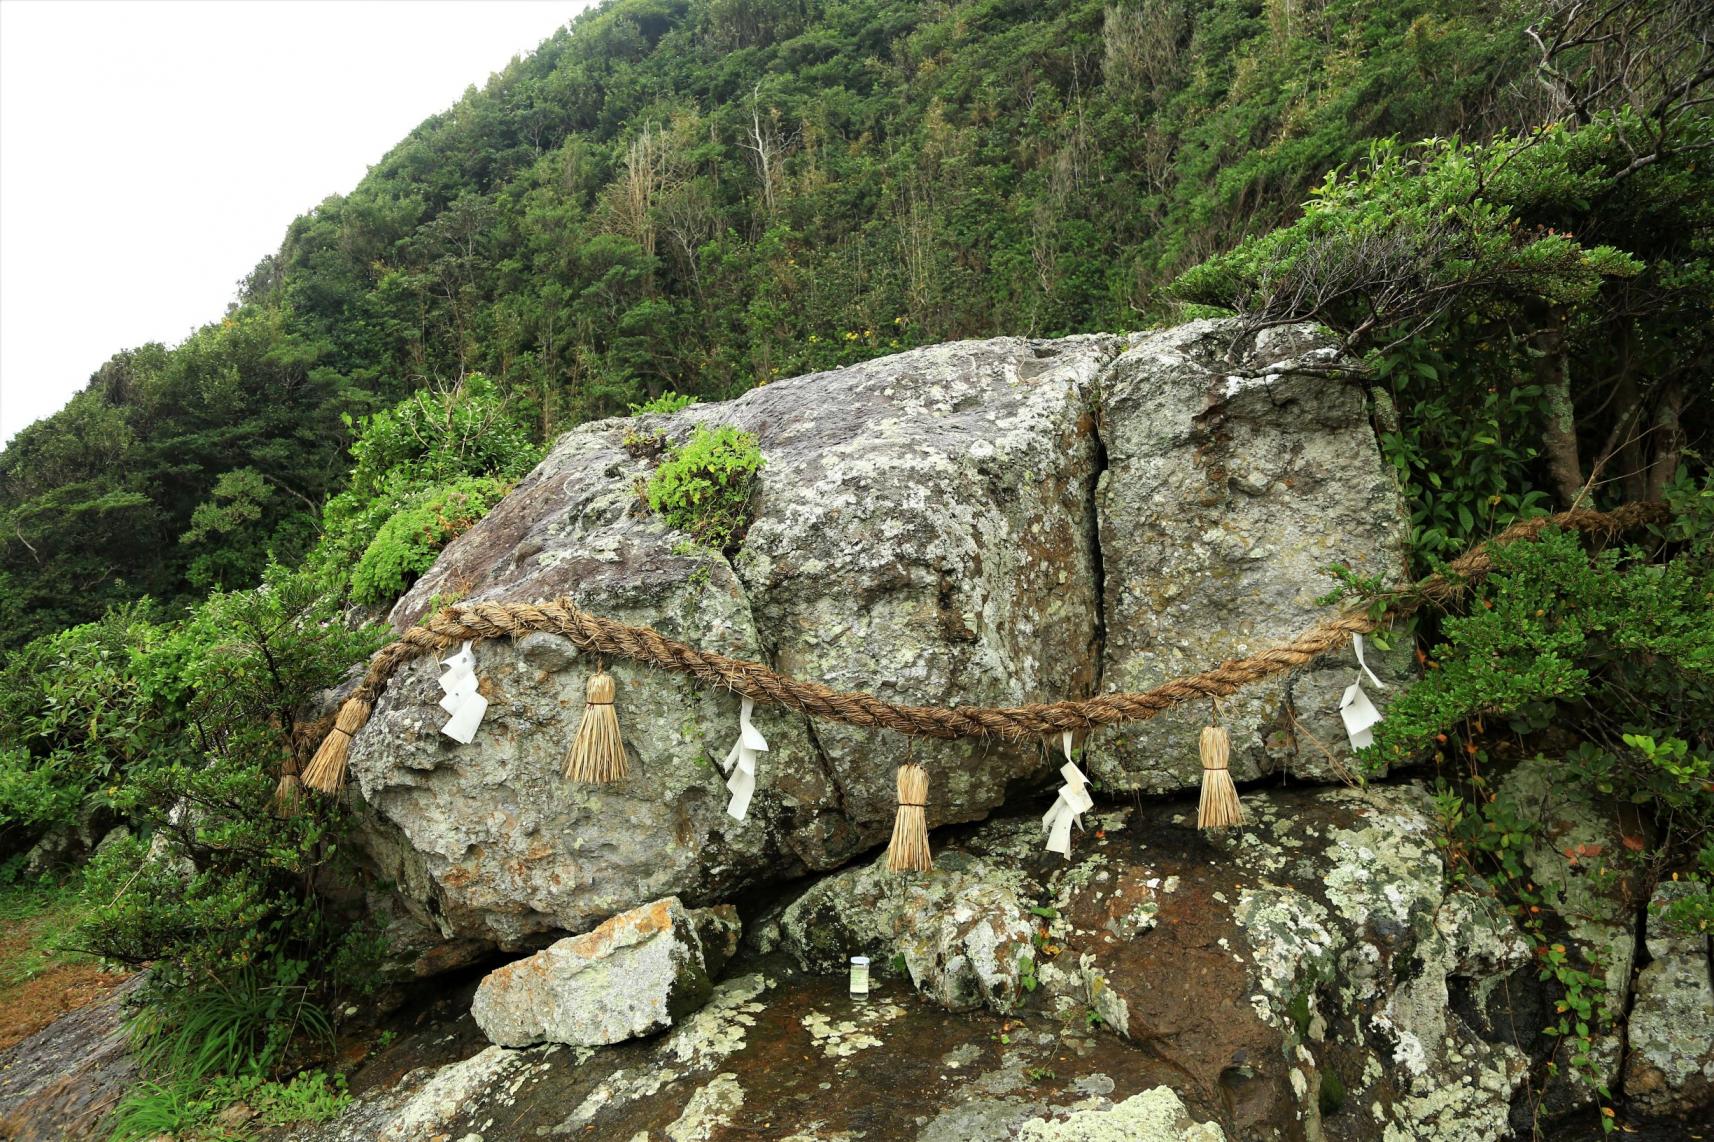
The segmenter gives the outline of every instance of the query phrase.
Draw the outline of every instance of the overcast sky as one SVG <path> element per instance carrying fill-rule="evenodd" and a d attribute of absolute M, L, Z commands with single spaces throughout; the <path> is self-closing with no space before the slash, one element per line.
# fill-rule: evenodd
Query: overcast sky
<path fill-rule="evenodd" d="M 568 22 L 589 0 L 188 2 L 0 0 L 0 441 L 62 405 L 114 351 L 153 341 L 177 344 L 196 327 L 221 316 L 240 278 L 277 247 L 289 222 L 330 194 L 346 192 L 408 131 Z"/>

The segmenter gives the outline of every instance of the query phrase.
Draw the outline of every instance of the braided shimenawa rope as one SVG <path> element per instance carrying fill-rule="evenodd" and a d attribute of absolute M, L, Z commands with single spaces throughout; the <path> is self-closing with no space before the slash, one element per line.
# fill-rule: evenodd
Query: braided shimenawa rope
<path fill-rule="evenodd" d="M 684 673 L 760 702 L 774 703 L 810 716 L 936 738 L 987 736 L 1016 740 L 1147 719 L 1181 703 L 1230 695 L 1248 684 L 1303 665 L 1379 627 L 1384 618 L 1400 618 L 1427 604 L 1448 601 L 1491 570 L 1490 548 L 1530 538 L 1551 527 L 1582 531 L 1602 539 L 1670 517 L 1665 504 L 1648 502 L 1628 504 L 1610 512 L 1579 509 L 1517 523 L 1449 564 L 1445 572 L 1422 580 L 1378 618 L 1354 610 L 1311 628 L 1290 643 L 1224 662 L 1211 670 L 1170 681 L 1145 692 L 1102 694 L 1078 700 L 1010 707 L 897 706 L 864 692 L 838 691 L 819 683 L 788 678 L 759 663 L 727 657 L 672 640 L 651 629 L 627 625 L 581 610 L 565 598 L 537 604 L 481 602 L 450 606 L 429 617 L 374 655 L 364 676 L 342 710 L 365 717 L 397 666 L 417 654 L 443 650 L 464 641 L 544 631 L 565 636 L 581 649 Z M 353 716 L 331 733 L 354 735 L 362 721 Z"/>

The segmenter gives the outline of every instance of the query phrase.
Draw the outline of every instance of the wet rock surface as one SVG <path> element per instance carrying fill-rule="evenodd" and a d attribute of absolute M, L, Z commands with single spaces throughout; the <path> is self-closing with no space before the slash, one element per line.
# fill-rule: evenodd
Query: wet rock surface
<path fill-rule="evenodd" d="M 845 978 L 803 976 L 777 960 L 721 982 L 708 1005 L 657 1039 L 595 1050 L 550 1046 L 519 1051 L 487 1046 L 451 1066 L 414 1066 L 413 1053 L 456 1030 L 402 1040 L 353 1079 L 356 1104 L 334 1123 L 291 1132 L 306 1142 L 402 1137 L 461 1139 L 474 1132 L 486 1139 L 572 1138 L 680 1140 L 779 1139 L 921 1139 L 944 1142 L 1013 1137 L 1030 1122 L 1060 1120 L 1079 1110 L 1103 1109 L 1171 1081 L 1170 1070 L 1100 1030 L 1035 1011 L 1004 1019 L 988 1014 L 948 1014 L 918 999 L 904 981 L 880 977 L 866 1001 L 847 995 Z M 473 1025 L 457 1037 L 467 1051 L 481 1046 Z M 471 1096 L 453 1107 L 458 1090 Z"/>
<path fill-rule="evenodd" d="M 138 1073 L 129 1049 L 129 1039 L 122 1024 L 124 1004 L 141 983 L 140 975 L 119 985 L 100 999 L 67 1014 L 34 1035 L 0 1052 L 0 1137 L 21 1142 L 61 1142 L 69 1139 L 106 1138 L 109 1132 L 102 1122 Z"/>
<path fill-rule="evenodd" d="M 1015 704 L 1142 686 L 1255 649 L 1315 621 L 1327 563 L 1345 561 L 1363 573 L 1398 573 L 1398 498 L 1383 470 L 1362 401 L 1328 344 L 1308 329 L 1274 330 L 1253 345 L 1216 321 L 1144 336 L 982 341 L 937 346 L 761 387 L 732 402 L 578 427 L 487 518 L 456 541 L 391 614 L 402 628 L 438 598 L 532 601 L 567 594 L 585 607 L 721 653 L 764 661 L 787 674 L 916 704 Z M 755 724 L 769 741 L 748 821 L 732 821 L 717 767 L 736 731 L 736 698 L 648 667 L 610 663 L 634 776 L 612 787 L 570 784 L 559 775 L 593 664 L 562 638 L 540 634 L 476 647 L 489 713 L 471 747 L 440 736 L 434 663 L 419 659 L 397 674 L 352 749 L 353 783 L 366 807 L 369 854 L 385 879 L 399 887 L 401 921 L 440 941 L 527 949 L 667 894 L 699 905 L 844 864 L 887 839 L 894 809 L 895 736 L 758 709 Z M 684 440 L 699 423 L 753 431 L 766 459 L 747 536 L 733 560 L 699 548 L 638 505 L 635 486 L 653 462 L 626 439 Z M 1283 766 L 1325 775 L 1349 763 L 1331 705 L 1352 667 L 1336 663 L 1262 689 L 1228 709 L 1240 777 Z M 1056 767 L 1036 743 L 917 742 L 934 775 L 926 814 L 932 827 L 978 820 Z M 1097 742 L 1092 769 L 1114 788 L 1186 789 L 1199 777 L 1184 719 L 1163 719 Z"/>
<path fill-rule="evenodd" d="M 415 1047 L 403 1042 L 356 1075 L 357 1104 L 341 1120 L 302 1138 L 419 1137 L 692 1139 L 957 1142 L 973 1139 L 1339 1140 L 1480 1142 L 1517 1136 L 1514 1118 L 1542 1095 L 1531 1058 L 1551 1006 L 1539 987 L 1532 947 L 1481 883 L 1449 884 L 1437 844 L 1432 800 L 1419 784 L 1397 783 L 1363 790 L 1307 789 L 1247 793 L 1252 827 L 1221 836 L 1198 833 L 1189 799 L 1096 807 L 1069 861 L 1043 851 L 1039 816 L 1005 816 L 937 835 L 937 870 L 899 878 L 867 864 L 804 885 L 785 903 L 758 902 L 742 949 L 703 1007 L 654 1037 L 603 1048 L 490 1049 L 468 1019 L 436 1033 L 460 1062 L 454 1070 L 388 1060 Z M 970 941 L 939 932 L 1005 932 L 987 963 L 998 969 L 1017 950 L 1004 986 L 983 986 Z M 847 957 L 872 957 L 873 991 L 864 1000 L 847 995 Z M 1683 1119 L 1638 1133 L 1645 1138 L 1695 1137 Z M 1599 1136 L 1550 1117 L 1547 1137 Z"/>

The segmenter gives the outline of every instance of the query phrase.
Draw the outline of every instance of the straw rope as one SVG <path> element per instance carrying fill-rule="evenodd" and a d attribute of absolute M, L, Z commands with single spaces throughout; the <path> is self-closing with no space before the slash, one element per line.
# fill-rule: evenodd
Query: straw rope
<path fill-rule="evenodd" d="M 563 635 L 581 649 L 683 673 L 761 702 L 774 703 L 812 717 L 942 739 L 982 736 L 1021 740 L 1151 718 L 1181 703 L 1227 696 L 1254 682 L 1301 666 L 1348 643 L 1353 634 L 1369 634 L 1386 621 L 1453 598 L 1490 570 L 1492 548 L 1534 537 L 1550 526 L 1580 531 L 1600 539 L 1671 518 L 1666 504 L 1642 501 L 1607 512 L 1579 509 L 1516 523 L 1401 594 L 1380 619 L 1355 609 L 1311 628 L 1292 641 L 1141 692 L 1100 694 L 1085 699 L 1009 707 L 895 705 L 865 692 L 838 691 L 817 682 L 791 679 L 764 665 L 709 652 L 667 638 L 652 629 L 627 625 L 581 610 L 566 598 L 540 603 L 476 602 L 450 606 L 431 616 L 376 653 L 329 736 L 356 734 L 393 672 L 408 658 L 473 640 L 542 632 Z"/>

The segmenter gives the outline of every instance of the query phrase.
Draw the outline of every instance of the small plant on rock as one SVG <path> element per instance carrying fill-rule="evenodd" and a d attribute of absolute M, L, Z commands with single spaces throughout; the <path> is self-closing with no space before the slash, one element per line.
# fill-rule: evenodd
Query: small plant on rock
<path fill-rule="evenodd" d="M 706 546 L 726 552 L 734 551 L 747 525 L 754 480 L 765 464 L 755 437 L 732 426 L 697 426 L 688 442 L 672 450 L 643 489 L 650 508 Z"/>

